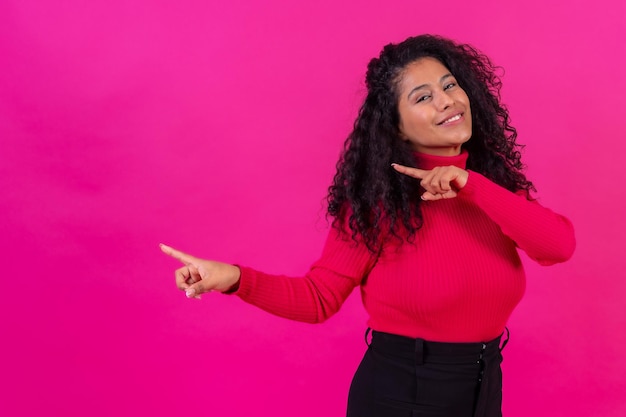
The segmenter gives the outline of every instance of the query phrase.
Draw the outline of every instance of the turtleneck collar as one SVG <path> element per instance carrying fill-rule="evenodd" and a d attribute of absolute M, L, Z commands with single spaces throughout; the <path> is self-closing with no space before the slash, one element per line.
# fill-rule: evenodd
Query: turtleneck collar
<path fill-rule="evenodd" d="M 439 166 L 448 166 L 452 165 L 464 169 L 466 168 L 466 164 L 468 157 L 468 152 L 463 149 L 459 155 L 449 156 L 442 156 L 426 154 L 419 152 L 414 152 L 415 158 L 416 158 L 417 168 L 429 170 Z"/>

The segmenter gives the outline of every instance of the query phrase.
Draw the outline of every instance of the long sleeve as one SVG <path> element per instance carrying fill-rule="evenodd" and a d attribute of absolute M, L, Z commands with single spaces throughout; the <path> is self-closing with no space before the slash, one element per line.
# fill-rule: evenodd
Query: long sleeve
<path fill-rule="evenodd" d="M 338 311 L 355 286 L 358 286 L 373 266 L 375 258 L 363 244 L 357 244 L 332 226 L 320 258 L 303 277 L 291 277 L 267 274 L 247 267 L 241 267 L 241 277 L 239 287 L 235 294 L 245 301 L 275 315 L 294 320 L 312 323 L 322 322 Z"/>
<path fill-rule="evenodd" d="M 355 286 L 360 286 L 363 303 L 369 315 L 368 326 L 380 331 L 444 342 L 468 342 L 490 340 L 502 332 L 511 313 L 524 294 L 525 274 L 517 249 L 525 251 L 531 258 L 544 265 L 562 262 L 571 257 L 575 247 L 574 228 L 568 219 L 521 195 L 511 192 L 473 171 L 469 171 L 468 181 L 456 198 L 422 203 L 423 224 L 413 240 L 389 241 L 378 254 L 371 254 L 363 244 L 357 244 L 343 232 L 331 228 L 321 256 L 303 277 L 290 277 L 263 273 L 247 267 L 241 267 L 241 280 L 235 294 L 245 301 L 273 314 L 293 320 L 315 323 L 323 321 L 338 311 Z M 466 170 L 467 151 L 452 157 L 416 154 L 417 166 L 424 169 L 453 165 Z"/>
<path fill-rule="evenodd" d="M 530 201 L 524 196 L 512 192 L 492 182 L 480 174 L 470 170 L 469 177 L 466 186 L 459 192 L 459 197 L 469 199 L 480 208 L 499 226 L 503 233 L 513 240 L 519 248 L 526 252 L 528 256 L 544 266 L 568 260 L 572 255 L 576 245 L 573 227 L 568 219 L 542 206 L 537 201 Z"/>

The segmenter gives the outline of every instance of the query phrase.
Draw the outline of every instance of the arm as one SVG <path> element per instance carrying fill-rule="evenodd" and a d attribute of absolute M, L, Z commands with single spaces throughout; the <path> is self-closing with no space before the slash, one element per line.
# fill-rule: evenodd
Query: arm
<path fill-rule="evenodd" d="M 568 260 L 572 255 L 575 248 L 575 238 L 572 224 L 568 219 L 543 207 L 535 201 L 529 201 L 526 196 L 514 193 L 492 182 L 477 172 L 466 170 L 455 166 L 437 167 L 431 170 L 425 170 L 392 164 L 396 171 L 420 180 L 420 184 L 426 191 L 421 197 L 428 204 L 436 204 L 438 200 L 454 198 L 464 198 L 469 200 L 480 208 L 499 226 L 503 233 L 510 238 L 533 259 L 542 265 L 549 265 Z"/>
<path fill-rule="evenodd" d="M 322 322 L 337 312 L 354 287 L 359 285 L 374 264 L 375 258 L 363 244 L 357 244 L 349 237 L 332 227 L 327 238 L 321 257 L 303 277 L 292 278 L 287 276 L 266 274 L 253 269 L 197 258 L 161 244 L 162 251 L 186 264 L 175 272 L 176 282 L 179 289 L 185 291 L 189 298 L 198 298 L 203 292 L 216 291 L 237 295 L 245 301 L 273 314 L 294 320 L 315 323 Z"/>
<path fill-rule="evenodd" d="M 568 260 L 572 255 L 575 248 L 575 238 L 572 224 L 568 219 L 542 206 L 536 200 L 530 201 L 523 195 L 513 193 L 489 180 L 480 174 L 469 170 L 469 176 L 466 185 L 459 193 L 459 198 L 467 198 L 483 210 L 501 229 L 503 233 L 509 237 L 534 260 L 543 265 L 549 265 Z"/>
<path fill-rule="evenodd" d="M 267 274 L 241 266 L 241 277 L 238 288 L 235 294 L 245 301 L 273 314 L 294 320 L 312 323 L 322 322 L 338 311 L 355 286 L 358 286 L 374 264 L 374 257 L 363 244 L 356 245 L 352 239 L 340 233 L 336 228 L 332 227 L 327 238 L 321 257 L 303 277 L 292 278 L 284 276 Z"/>

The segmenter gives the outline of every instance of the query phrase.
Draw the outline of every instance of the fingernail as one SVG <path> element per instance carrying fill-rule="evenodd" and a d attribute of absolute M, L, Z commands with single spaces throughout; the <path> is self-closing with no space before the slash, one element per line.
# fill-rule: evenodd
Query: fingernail
<path fill-rule="evenodd" d="M 194 297 L 196 293 L 195 289 L 191 288 L 188 288 L 185 292 L 187 297 L 190 298 Z"/>

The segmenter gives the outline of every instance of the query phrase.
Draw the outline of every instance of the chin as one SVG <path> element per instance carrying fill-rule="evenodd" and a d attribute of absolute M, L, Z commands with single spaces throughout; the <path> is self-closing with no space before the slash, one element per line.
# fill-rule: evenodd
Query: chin
<path fill-rule="evenodd" d="M 472 134 L 471 130 L 470 132 L 462 137 L 460 141 L 460 144 L 463 144 L 467 142 L 471 139 Z"/>
<path fill-rule="evenodd" d="M 461 146 L 470 140 L 471 137 L 465 137 L 461 138 L 458 138 L 460 139 L 451 142 L 453 146 Z"/>

